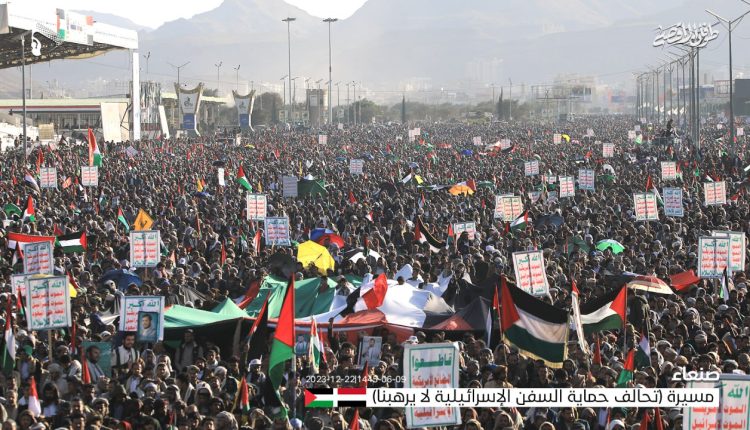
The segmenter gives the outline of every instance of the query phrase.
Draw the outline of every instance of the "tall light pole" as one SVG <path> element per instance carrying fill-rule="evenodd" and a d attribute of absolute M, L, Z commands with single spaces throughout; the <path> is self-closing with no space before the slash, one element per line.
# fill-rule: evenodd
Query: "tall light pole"
<path fill-rule="evenodd" d="M 335 84 L 337 88 L 337 109 L 339 109 L 340 105 L 340 86 L 339 86 L 341 82 L 340 81 L 336 83 Z"/>
<path fill-rule="evenodd" d="M 732 49 L 732 31 L 750 11 L 747 11 L 733 20 L 726 19 L 716 14 L 709 10 L 705 11 L 719 20 L 728 30 L 729 60 L 729 93 L 730 99 L 729 103 L 730 123 L 730 145 L 734 144 L 736 130 L 735 129 L 735 118 L 733 114 L 733 72 Z M 746 0 L 741 0 L 745 3 L 750 5 Z"/>
<path fill-rule="evenodd" d="M 217 69 L 217 97 L 219 93 L 220 83 L 220 69 L 223 63 L 221 60 L 218 64 L 214 64 L 214 65 Z"/>
<path fill-rule="evenodd" d="M 332 61 L 331 38 L 331 24 L 337 21 L 337 18 L 327 18 L 322 21 L 328 23 L 328 27 L 329 55 L 329 69 L 328 92 L 328 108 L 329 124 L 332 124 Z"/>
<path fill-rule="evenodd" d="M 325 79 L 320 79 L 314 82 L 317 84 L 316 110 L 317 114 L 318 126 L 320 129 L 320 122 L 321 124 L 320 116 L 321 118 L 320 111 L 321 103 L 322 101 L 320 97 L 320 84 Z M 330 91 L 329 93 L 329 99 L 330 97 Z"/>
<path fill-rule="evenodd" d="M 356 126 L 357 122 L 357 110 L 356 105 L 357 101 L 356 94 L 356 85 L 357 85 L 356 81 L 351 81 L 351 83 L 353 86 L 353 97 L 355 105 L 354 106 L 354 123 Z"/>
<path fill-rule="evenodd" d="M 239 91 L 239 72 L 241 65 L 236 66 L 238 67 L 233 67 L 233 71 L 234 69 L 236 73 L 236 91 Z"/>
<path fill-rule="evenodd" d="M 512 121 L 512 89 L 513 83 L 512 85 L 512 81 L 509 77 L 509 120 Z"/>
<path fill-rule="evenodd" d="M 286 75 L 279 79 L 282 81 L 283 87 L 283 104 L 286 105 L 286 95 L 287 97 L 286 88 L 286 80 L 288 77 L 288 75 Z"/>
<path fill-rule="evenodd" d="M 288 31 L 288 71 L 289 87 L 290 95 L 289 99 L 291 106 L 291 113 L 293 114 L 294 109 L 293 102 L 293 98 L 291 93 L 292 89 L 291 61 L 291 45 L 290 30 L 290 26 L 291 22 L 295 21 L 297 19 L 292 17 L 287 17 L 281 21 L 287 23 Z"/>
<path fill-rule="evenodd" d="M 27 32 L 23 32 L 21 36 L 22 76 L 22 111 L 23 119 L 22 117 L 23 127 L 23 148 L 24 146 L 23 163 L 24 167 L 26 166 L 27 156 L 27 122 L 26 115 L 27 117 L 26 106 L 26 91 L 25 68 L 26 64 L 25 57 L 25 37 Z"/>
<path fill-rule="evenodd" d="M 347 90 L 346 107 L 345 116 L 345 120 L 347 124 L 347 126 L 350 122 L 350 111 L 349 113 L 350 107 L 350 86 L 351 82 L 347 82 L 346 84 Z"/>
<path fill-rule="evenodd" d="M 145 57 L 146 65 L 146 75 L 150 74 L 149 73 L 149 60 L 151 55 L 150 50 L 148 53 L 143 55 L 144 59 Z"/>
<path fill-rule="evenodd" d="M 180 88 L 181 89 L 180 72 L 181 69 L 186 66 L 191 62 L 189 61 L 179 66 L 177 66 L 173 64 L 168 62 L 168 64 L 177 70 L 177 78 L 178 88 Z"/>
<path fill-rule="evenodd" d="M 301 77 L 293 77 L 295 78 L 291 78 L 290 89 L 291 93 L 290 94 L 290 100 L 292 116 L 293 116 L 296 99 L 296 80 L 300 78 Z"/>

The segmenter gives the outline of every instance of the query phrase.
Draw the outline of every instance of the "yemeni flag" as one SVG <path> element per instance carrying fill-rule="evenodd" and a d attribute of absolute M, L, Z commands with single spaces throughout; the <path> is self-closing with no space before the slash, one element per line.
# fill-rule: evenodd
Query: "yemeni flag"
<path fill-rule="evenodd" d="M 40 403 L 36 385 L 35 379 L 32 375 L 29 382 L 29 391 L 27 408 L 35 417 L 41 415 L 42 411 Z"/>
<path fill-rule="evenodd" d="M 446 243 L 442 241 L 437 240 L 427 229 L 422 221 L 421 217 L 418 217 L 415 229 L 415 241 L 422 243 L 428 243 L 431 251 L 437 253 L 441 249 L 446 247 Z"/>
<path fill-rule="evenodd" d="M 305 401 L 305 408 L 329 408 L 349 406 L 350 407 L 362 407 L 366 406 L 366 399 L 367 397 L 366 388 L 345 388 L 313 388 L 305 389 L 304 395 Z"/>
<path fill-rule="evenodd" d="M 627 289 L 624 284 L 623 286 L 599 297 L 593 299 L 581 305 L 581 320 L 584 332 L 586 335 L 597 332 L 614 329 L 623 329 L 626 313 Z"/>
<path fill-rule="evenodd" d="M 88 130 L 89 154 L 89 166 L 101 166 L 102 162 L 102 156 L 96 141 L 96 139 L 93 131 L 90 127 Z"/>
<path fill-rule="evenodd" d="M 20 250 L 22 249 L 24 244 L 30 243 L 47 242 L 54 243 L 56 239 L 55 236 L 43 236 L 31 235 L 13 232 L 9 232 L 7 236 L 7 248 L 12 249 L 18 248 Z"/>
<path fill-rule="evenodd" d="M 267 297 L 249 332 L 250 341 L 248 355 L 248 360 L 259 359 L 267 353 L 268 325 L 268 314 L 267 310 L 268 304 L 268 297 Z"/>
<path fill-rule="evenodd" d="M 117 220 L 121 223 L 122 223 L 125 229 L 126 233 L 128 233 L 130 229 L 130 226 L 124 215 L 124 214 L 121 208 L 118 208 Z"/>
<path fill-rule="evenodd" d="M 502 305 L 501 324 L 505 343 L 515 346 L 530 358 L 543 360 L 549 367 L 560 368 L 567 355 L 568 323 L 568 312 L 539 300 L 516 287 L 507 284 L 501 285 L 501 301 Z"/>
<path fill-rule="evenodd" d="M 25 184 L 30 187 L 36 192 L 39 193 L 40 189 L 37 182 L 34 177 L 30 174 L 26 173 L 24 177 Z"/>
<path fill-rule="evenodd" d="M 15 366 L 16 346 L 14 334 L 12 329 L 11 316 L 11 303 L 9 300 L 7 307 L 4 337 L 5 348 L 3 348 L 2 367 L 3 372 L 7 375 L 11 374 Z"/>
<path fill-rule="evenodd" d="M 309 363 L 313 374 L 317 374 L 319 371 L 319 366 L 321 358 L 322 348 L 321 342 L 317 328 L 317 324 L 315 320 L 316 319 L 312 319 L 311 325 L 309 345 L 308 358 Z"/>
<path fill-rule="evenodd" d="M 237 174 L 237 182 L 244 188 L 248 191 L 252 191 L 252 186 L 247 179 L 243 168 L 240 164 Z"/>
<path fill-rule="evenodd" d="M 291 278 L 286 288 L 285 297 L 279 315 L 276 329 L 270 352 L 268 376 L 274 389 L 278 391 L 284 376 L 285 366 L 286 362 L 294 359 L 295 329 L 295 305 L 294 278 Z"/>
<path fill-rule="evenodd" d="M 651 365 L 651 361 L 650 356 L 651 350 L 649 337 L 648 333 L 645 329 L 641 336 L 635 358 L 635 363 L 639 369 L 640 368 L 647 367 Z"/>
<path fill-rule="evenodd" d="M 239 411 L 243 414 L 247 414 L 250 412 L 249 397 L 249 391 L 245 376 L 241 378 L 240 386 L 238 392 L 238 407 Z"/>
<path fill-rule="evenodd" d="M 61 248 L 64 253 L 81 253 L 87 251 L 87 239 L 85 231 L 81 231 L 79 232 L 75 232 L 70 234 L 57 236 L 55 246 Z"/>
<path fill-rule="evenodd" d="M 31 196 L 28 196 L 26 209 L 25 210 L 23 214 L 23 221 L 26 222 L 35 222 L 36 220 L 35 216 L 35 212 L 33 200 Z"/>
<path fill-rule="evenodd" d="M 386 274 L 382 273 L 373 281 L 371 288 L 367 289 L 366 284 L 357 289 L 360 291 L 360 300 L 357 300 L 353 308 L 355 312 L 364 310 L 375 309 L 382 305 L 388 289 L 388 282 Z"/>
<path fill-rule="evenodd" d="M 520 230 L 526 230 L 530 220 L 528 213 L 526 210 L 523 215 L 520 216 L 516 219 L 510 224 L 510 231 L 513 232 Z"/>
<path fill-rule="evenodd" d="M 255 253 L 256 256 L 259 255 L 261 248 L 262 244 L 261 239 L 261 233 L 260 229 L 257 229 L 253 241 L 253 246 Z"/>
<path fill-rule="evenodd" d="M 626 357 L 623 369 L 618 377 L 616 388 L 626 388 L 628 383 L 632 381 L 635 368 L 635 352 L 632 348 L 628 353 Z"/>

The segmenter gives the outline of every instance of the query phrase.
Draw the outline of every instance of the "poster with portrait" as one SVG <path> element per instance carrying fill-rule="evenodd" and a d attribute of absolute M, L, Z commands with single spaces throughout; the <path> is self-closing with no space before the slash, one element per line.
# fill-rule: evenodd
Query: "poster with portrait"
<path fill-rule="evenodd" d="M 159 312 L 147 311 L 139 311 L 137 315 L 137 322 L 136 341 L 144 343 L 153 343 L 159 340 L 159 334 L 160 330 L 159 325 Z"/>
<path fill-rule="evenodd" d="M 365 363 L 371 368 L 375 367 L 378 363 L 380 361 L 382 345 L 382 337 L 378 336 L 364 336 L 362 339 L 359 350 L 359 355 L 358 364 L 360 367 L 364 367 Z"/>
<path fill-rule="evenodd" d="M 112 347 L 112 342 L 102 342 L 84 341 L 82 344 L 92 382 L 96 382 L 101 376 L 110 377 L 112 376 L 111 368 L 113 360 Z"/>
<path fill-rule="evenodd" d="M 120 319 L 119 330 L 129 332 L 133 332 L 137 333 L 142 326 L 142 322 L 140 316 L 141 313 L 152 313 L 152 323 L 155 323 L 155 327 L 157 334 L 157 340 L 163 340 L 164 320 L 164 310 L 165 298 L 162 296 L 121 296 Z"/>

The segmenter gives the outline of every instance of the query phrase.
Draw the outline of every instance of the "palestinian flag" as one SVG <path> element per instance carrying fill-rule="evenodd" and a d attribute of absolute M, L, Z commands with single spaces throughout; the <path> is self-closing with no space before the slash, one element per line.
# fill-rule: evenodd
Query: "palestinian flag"
<path fill-rule="evenodd" d="M 32 188 L 35 192 L 39 193 L 40 189 L 37 182 L 34 177 L 30 174 L 26 173 L 24 177 L 25 184 Z"/>
<path fill-rule="evenodd" d="M 41 415 L 42 411 L 41 405 L 40 403 L 36 385 L 35 378 L 32 376 L 28 382 L 29 384 L 29 391 L 27 403 L 27 407 L 34 417 Z"/>
<path fill-rule="evenodd" d="M 117 220 L 121 223 L 122 223 L 125 229 L 126 233 L 128 233 L 130 229 L 130 226 L 124 215 L 123 211 L 119 207 L 118 209 Z"/>
<path fill-rule="evenodd" d="M 295 309 L 294 278 L 291 278 L 286 288 L 285 296 L 279 316 L 269 358 L 269 365 L 268 376 L 275 390 L 278 390 L 282 382 L 287 361 L 294 359 L 295 331 Z"/>
<path fill-rule="evenodd" d="M 35 212 L 33 200 L 31 196 L 29 196 L 27 200 L 27 205 L 25 210 L 23 214 L 23 221 L 26 222 L 35 222 L 36 220 L 35 216 Z"/>
<path fill-rule="evenodd" d="M 243 168 L 240 164 L 237 174 L 237 182 L 244 188 L 248 191 L 252 192 L 253 189 L 252 186 L 247 179 Z"/>
<path fill-rule="evenodd" d="M 349 406 L 350 407 L 362 407 L 366 406 L 366 396 L 367 398 L 366 388 L 310 388 L 305 390 L 305 408 L 329 408 Z"/>
<path fill-rule="evenodd" d="M 618 377 L 617 383 L 616 387 L 621 388 L 626 388 L 628 383 L 632 381 L 635 368 L 635 352 L 632 348 L 628 353 L 626 357 L 623 369 Z"/>
<path fill-rule="evenodd" d="M 16 205 L 12 203 L 6 203 L 4 207 L 4 212 L 5 212 L 7 216 L 18 215 L 19 217 L 23 215 L 23 213 L 20 208 Z"/>
<path fill-rule="evenodd" d="M 29 243 L 47 242 L 54 243 L 56 239 L 55 236 L 42 236 L 30 235 L 13 232 L 9 232 L 7 236 L 7 247 L 10 249 L 16 249 L 18 245 L 18 249 L 22 249 L 23 245 Z"/>
<path fill-rule="evenodd" d="M 268 314 L 267 310 L 268 306 L 268 297 L 267 297 L 250 330 L 249 336 L 250 340 L 248 356 L 248 361 L 255 359 L 259 359 L 267 353 L 268 345 L 267 346 L 268 332 Z"/>
<path fill-rule="evenodd" d="M 605 330 L 618 329 L 623 329 L 626 313 L 627 289 L 625 285 L 619 288 L 593 299 L 581 305 L 581 320 L 585 335 Z"/>
<path fill-rule="evenodd" d="M 242 377 L 241 380 L 240 385 L 237 396 L 238 396 L 238 403 L 237 407 L 241 413 L 246 414 L 250 413 L 249 396 L 249 392 L 247 382 L 245 377 Z"/>
<path fill-rule="evenodd" d="M 102 156 L 98 146 L 96 140 L 93 130 L 89 128 L 88 131 L 89 153 L 89 166 L 102 166 Z"/>
<path fill-rule="evenodd" d="M 317 374 L 319 371 L 319 367 L 322 351 L 322 346 L 320 338 L 318 333 L 316 320 L 312 318 L 310 333 L 308 357 L 310 367 L 313 374 Z"/>
<path fill-rule="evenodd" d="M 657 188 L 654 185 L 650 174 L 647 178 L 646 187 L 646 192 L 652 192 L 656 197 L 657 201 L 660 206 L 663 206 L 663 200 Z"/>
<path fill-rule="evenodd" d="M 4 347 L 2 353 L 2 371 L 7 375 L 11 374 L 15 366 L 16 346 L 14 334 L 12 329 L 11 316 L 11 303 L 9 300 L 7 307 L 4 337 Z"/>
<path fill-rule="evenodd" d="M 567 355 L 568 325 L 568 312 L 539 300 L 516 287 L 506 284 L 501 285 L 501 301 L 502 305 L 501 322 L 504 342 L 517 347 L 523 353 L 531 358 L 543 360 L 549 367 L 560 368 Z"/>
<path fill-rule="evenodd" d="M 650 359 L 651 350 L 648 332 L 644 330 L 641 336 L 635 358 L 636 365 L 639 368 L 647 367 L 651 365 L 651 357 Z"/>
<path fill-rule="evenodd" d="M 528 215 L 528 211 L 525 211 L 523 215 L 520 216 L 516 219 L 510 224 L 510 229 L 512 233 L 519 230 L 526 230 L 529 223 L 530 219 Z"/>
<path fill-rule="evenodd" d="M 56 247 L 62 248 L 63 253 L 81 253 L 87 251 L 87 239 L 85 231 L 81 231 L 65 235 L 57 236 L 55 244 Z"/>
<path fill-rule="evenodd" d="M 420 216 L 417 219 L 414 236 L 416 241 L 422 243 L 428 243 L 431 251 L 437 253 L 441 249 L 446 247 L 446 243 L 442 241 L 439 241 L 427 230 Z"/>

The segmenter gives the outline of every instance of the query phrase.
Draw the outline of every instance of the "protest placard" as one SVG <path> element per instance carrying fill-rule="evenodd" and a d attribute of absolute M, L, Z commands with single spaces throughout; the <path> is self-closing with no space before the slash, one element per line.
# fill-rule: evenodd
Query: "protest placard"
<path fill-rule="evenodd" d="M 459 386 L 459 354 L 458 347 L 453 343 L 436 344 L 404 344 L 404 388 L 454 388 Z M 429 408 L 406 408 L 405 413 L 408 428 L 419 428 L 437 426 L 452 426 L 461 424 L 460 408 L 455 407 Z"/>
<path fill-rule="evenodd" d="M 722 205 L 726 204 L 726 186 L 724 181 L 717 182 L 710 182 L 704 183 L 704 202 L 706 206 L 717 205 Z"/>
<path fill-rule="evenodd" d="M 732 272 L 745 271 L 746 252 L 746 238 L 744 232 L 728 231 L 712 231 L 712 236 L 726 236 L 730 239 L 729 262 L 729 268 Z"/>
<path fill-rule="evenodd" d="M 40 180 L 39 183 L 40 188 L 48 188 L 57 189 L 57 169 L 54 167 L 41 167 L 39 175 Z"/>
<path fill-rule="evenodd" d="M 510 149 L 511 145 L 511 143 L 510 139 L 505 138 L 500 140 L 500 146 L 501 150 L 505 150 Z"/>
<path fill-rule="evenodd" d="M 321 145 L 326 145 L 327 143 L 327 135 L 319 134 L 318 137 L 318 144 Z"/>
<path fill-rule="evenodd" d="M 534 160 L 530 161 L 526 161 L 524 164 L 525 176 L 534 176 L 539 174 L 539 161 L 537 160 Z"/>
<path fill-rule="evenodd" d="M 482 144 L 482 140 L 481 136 L 474 136 L 472 140 L 474 146 L 481 146 Z"/>
<path fill-rule="evenodd" d="M 559 198 L 568 197 L 575 197 L 575 179 L 571 176 L 559 176 Z"/>
<path fill-rule="evenodd" d="M 541 251 L 528 251 L 526 252 L 515 252 L 512 254 L 517 287 L 534 296 L 542 296 L 547 294 L 549 287 L 546 274 L 544 258 Z"/>
<path fill-rule="evenodd" d="M 744 136 L 744 128 L 740 127 L 739 126 L 736 130 L 736 136 Z"/>
<path fill-rule="evenodd" d="M 364 160 L 362 159 L 351 159 L 350 162 L 349 166 L 349 170 L 351 175 L 362 175 L 363 173 Z"/>
<path fill-rule="evenodd" d="M 636 221 L 654 221 L 658 220 L 658 210 L 656 196 L 652 193 L 635 193 L 633 195 Z"/>
<path fill-rule="evenodd" d="M 137 231 L 130 231 L 129 237 L 130 239 L 130 265 L 135 268 L 148 267 L 155 267 L 160 261 L 161 256 L 160 251 L 160 232 L 157 230 L 139 230 Z"/>
<path fill-rule="evenodd" d="M 217 175 L 218 185 L 224 187 L 222 186 L 226 186 L 225 179 L 225 169 L 221 167 L 217 169 Z"/>
<path fill-rule="evenodd" d="M 663 189 L 664 211 L 666 216 L 675 217 L 684 217 L 683 192 L 681 188 L 672 188 L 668 187 Z"/>
<path fill-rule="evenodd" d="M 586 135 L 588 137 L 593 137 L 594 135 L 594 130 L 591 128 L 587 128 Z"/>
<path fill-rule="evenodd" d="M 27 328 L 31 331 L 65 328 L 70 327 L 71 323 L 70 304 L 70 294 L 67 277 L 63 276 L 53 277 L 33 277 L 29 276 L 26 281 L 27 297 L 27 307 L 29 311 L 27 317 Z"/>
<path fill-rule="evenodd" d="M 248 193 L 246 197 L 246 219 L 254 221 L 264 221 L 267 215 L 267 196 L 264 194 L 256 194 Z"/>
<path fill-rule="evenodd" d="M 531 192 L 527 192 L 527 196 L 528 196 L 532 204 L 536 204 L 539 200 L 542 194 L 541 191 L 529 191 Z"/>
<path fill-rule="evenodd" d="M 748 429 L 750 426 L 750 378 L 746 375 L 722 374 L 720 379 L 721 397 L 719 405 L 721 424 L 717 429 L 726 430 L 733 430 Z M 683 427 L 687 429 L 698 429 L 700 428 L 695 421 L 696 426 L 690 427 Z M 716 422 L 716 415 L 714 415 L 713 420 L 709 420 L 707 423 Z"/>
<path fill-rule="evenodd" d="M 265 238 L 266 246 L 291 246 L 289 227 L 289 221 L 287 217 L 267 217 L 265 220 Z"/>
<path fill-rule="evenodd" d="M 382 337 L 378 336 L 364 336 L 359 346 L 358 361 L 358 365 L 363 368 L 366 364 L 371 367 L 376 366 L 380 360 L 382 345 Z"/>
<path fill-rule="evenodd" d="M 495 203 L 493 217 L 495 219 L 504 219 L 503 214 L 503 205 L 502 201 L 503 197 L 510 196 L 512 196 L 512 194 L 504 194 L 502 195 L 495 195 Z"/>
<path fill-rule="evenodd" d="M 560 144 L 562 140 L 562 137 L 560 133 L 554 133 L 553 136 L 553 143 L 556 144 Z"/>
<path fill-rule="evenodd" d="M 595 174 L 594 170 L 590 169 L 579 169 L 579 177 L 578 175 L 579 188 L 582 190 L 595 191 Z"/>
<path fill-rule="evenodd" d="M 723 275 L 724 268 L 728 268 L 729 261 L 730 241 L 729 236 L 705 236 L 699 238 L 698 255 L 698 271 L 697 275 L 702 278 L 715 279 L 720 279 Z"/>
<path fill-rule="evenodd" d="M 99 178 L 98 177 L 98 166 L 81 166 L 81 185 L 85 187 L 97 187 Z"/>
<path fill-rule="evenodd" d="M 602 153 L 604 158 L 612 158 L 614 155 L 614 145 L 615 144 L 606 142 L 602 144 Z"/>
<path fill-rule="evenodd" d="M 157 336 L 157 340 L 163 340 L 164 320 L 164 308 L 165 304 L 163 296 L 122 296 L 121 298 L 119 331 L 134 332 L 138 331 L 139 325 L 139 313 L 144 312 L 154 313 L 158 315 L 158 321 L 153 321 L 154 327 L 158 328 Z"/>
<path fill-rule="evenodd" d="M 661 176 L 662 180 L 673 180 L 677 179 L 677 175 L 676 162 L 672 161 L 661 161 Z"/>
<path fill-rule="evenodd" d="M 458 222 L 456 223 L 452 223 L 452 226 L 455 237 L 458 238 L 463 232 L 467 233 L 470 240 L 474 240 L 476 232 L 476 226 L 475 222 Z"/>
<path fill-rule="evenodd" d="M 94 355 L 99 358 L 96 362 L 89 361 L 87 364 L 92 381 L 92 383 L 96 383 L 101 376 L 111 377 L 112 355 L 112 342 L 102 342 L 84 341 L 82 344 L 83 350 L 87 357 Z M 96 353 L 93 351 L 97 349 Z"/>
<path fill-rule="evenodd" d="M 298 196 L 298 182 L 297 177 L 293 176 L 288 176 L 284 175 L 282 178 L 282 196 L 286 198 L 288 197 L 295 198 Z"/>
<path fill-rule="evenodd" d="M 518 218 L 523 212 L 524 208 L 522 198 L 519 196 L 508 195 L 506 196 L 502 196 L 501 202 L 502 212 L 502 217 L 503 221 L 507 222 L 511 222 Z"/>
<path fill-rule="evenodd" d="M 636 131 L 634 130 L 628 130 L 627 135 L 628 140 L 634 140 L 636 137 Z"/>
<path fill-rule="evenodd" d="M 24 243 L 22 247 L 24 274 L 28 275 L 35 274 L 54 274 L 54 260 L 52 244 L 51 242 L 35 242 L 31 243 Z"/>

